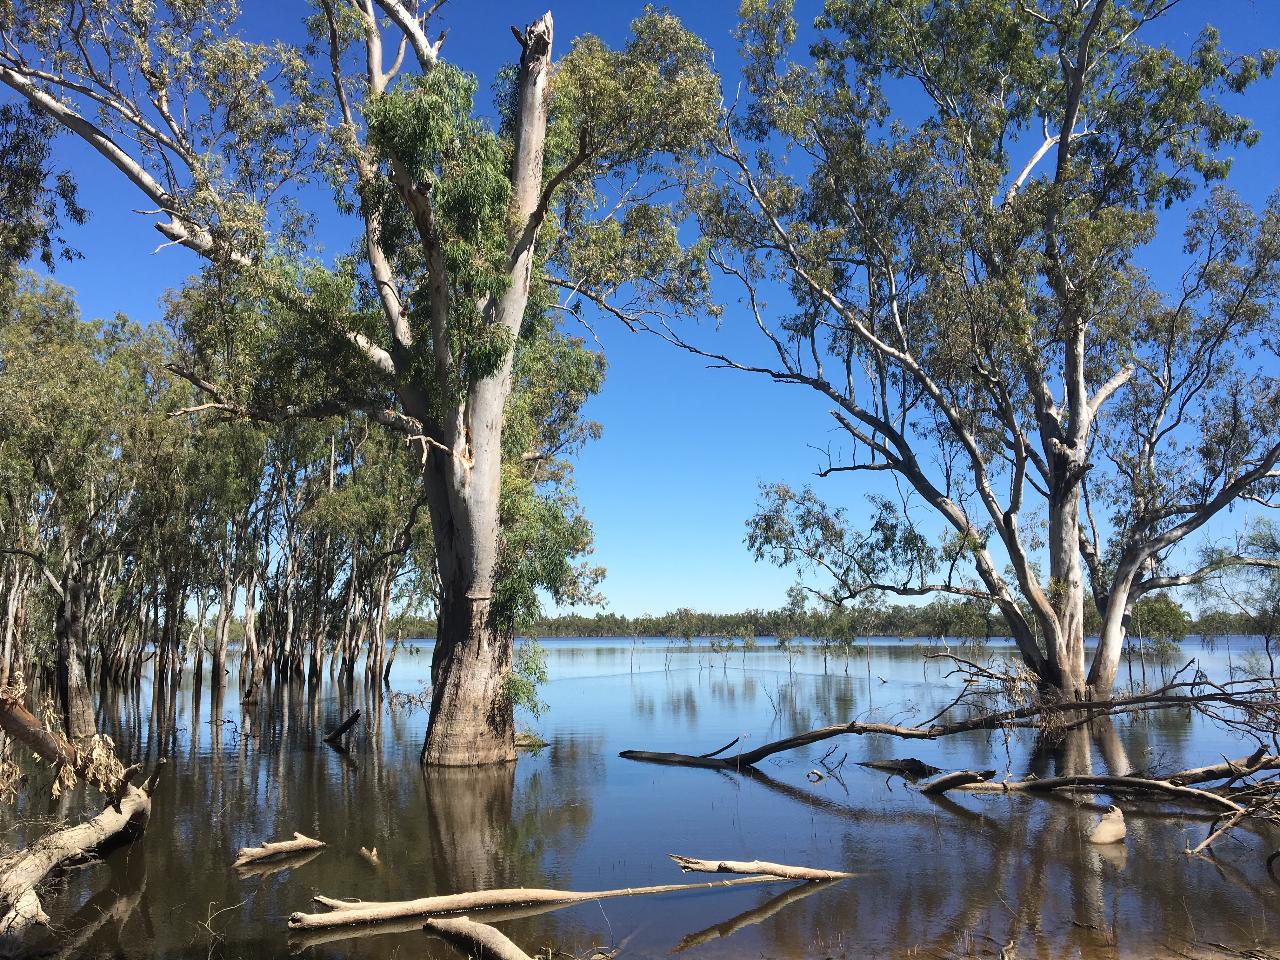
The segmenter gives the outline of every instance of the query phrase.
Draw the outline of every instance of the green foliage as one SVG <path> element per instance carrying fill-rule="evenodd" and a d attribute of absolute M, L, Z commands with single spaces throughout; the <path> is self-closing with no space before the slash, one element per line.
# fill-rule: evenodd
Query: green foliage
<path fill-rule="evenodd" d="M 527 640 L 517 644 L 514 651 L 511 670 L 503 680 L 503 695 L 514 708 L 522 708 L 528 711 L 536 718 L 546 709 L 546 704 L 539 699 L 537 692 L 539 686 L 548 681 L 548 671 L 546 665 L 547 650 L 535 641 Z"/>
<path fill-rule="evenodd" d="M 59 260 L 71 261 L 80 255 L 61 239 L 62 217 L 78 226 L 86 221 L 89 214 L 78 204 L 76 186 L 69 172 L 52 170 L 52 140 L 57 131 L 53 121 L 29 108 L 0 103 L 0 155 L 6 159 L 0 167 L 0 284 L 8 284 L 14 269 L 36 255 L 50 272 Z"/>

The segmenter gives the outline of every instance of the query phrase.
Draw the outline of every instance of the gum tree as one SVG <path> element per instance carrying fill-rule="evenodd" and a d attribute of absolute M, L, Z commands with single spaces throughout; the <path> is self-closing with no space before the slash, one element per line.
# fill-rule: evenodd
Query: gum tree
<path fill-rule="evenodd" d="M 320 0 L 308 22 L 309 47 L 250 42 L 237 33 L 233 4 L 8 0 L 0 8 L 0 82 L 90 145 L 145 197 L 166 240 L 198 253 L 220 277 L 250 284 L 265 316 L 293 325 L 294 375 L 240 389 L 198 368 L 181 371 L 204 395 L 196 407 L 266 420 L 360 411 L 402 435 L 419 461 L 439 572 L 438 633 L 432 668 L 434 689 L 424 763 L 475 764 L 514 759 L 511 704 L 505 691 L 516 621 L 538 585 L 560 593 L 574 589 L 567 560 L 535 552 L 582 551 L 583 527 L 568 504 L 536 495 L 539 471 L 576 444 L 576 430 L 521 430 L 538 447 L 513 451 L 504 441 L 523 353 L 546 361 L 525 376 L 546 383 L 543 396 L 584 397 L 591 380 L 562 383 L 547 314 L 572 307 L 573 290 L 588 284 L 611 303 L 647 295 L 648 309 L 687 308 L 703 298 L 705 279 L 699 260 L 680 254 L 670 213 L 659 201 L 658 159 L 687 158 L 713 123 L 719 95 L 706 48 L 667 14 L 646 14 L 625 49 L 613 52 L 593 38 L 580 38 L 559 62 L 553 61 L 553 20 L 549 13 L 516 33 L 518 63 L 498 80 L 500 121 L 492 126 L 474 113 L 475 80 L 447 62 L 430 20 L 441 5 L 381 0 Z M 336 204 L 360 225 L 353 251 L 331 268 L 306 261 L 297 186 L 321 176 L 334 187 Z M 579 359 L 567 373 L 590 374 Z"/>
<path fill-rule="evenodd" d="M 1227 175 L 1232 152 L 1253 143 L 1257 133 L 1226 104 L 1274 66 L 1276 55 L 1229 56 L 1208 27 L 1185 55 L 1144 39 L 1173 5 L 1160 0 L 938 2 L 927 0 L 827 0 L 807 56 L 798 51 L 791 0 L 747 0 L 742 4 L 743 100 L 727 121 L 715 167 L 689 187 L 690 208 L 720 270 L 742 290 L 741 313 L 759 330 L 759 349 L 731 353 L 678 327 L 657 328 L 668 338 L 725 366 L 811 389 L 825 400 L 846 444 L 819 473 L 878 476 L 865 520 L 831 508 L 811 491 L 770 485 L 747 538 L 758 556 L 822 573 L 827 600 L 846 601 L 864 594 L 951 595 L 997 609 L 1030 669 L 1058 696 L 1103 699 L 1113 686 L 1131 610 L 1148 593 L 1202 579 L 1235 554 L 1198 567 L 1188 539 L 1237 503 L 1272 504 L 1280 449 L 1276 340 L 1280 203 L 1255 212 L 1220 186 L 1203 195 L 1188 221 L 1179 273 L 1158 283 L 1140 264 L 1164 211 Z M 1092 602 L 1101 617 L 1101 642 L 1086 663 L 1085 609 Z"/>

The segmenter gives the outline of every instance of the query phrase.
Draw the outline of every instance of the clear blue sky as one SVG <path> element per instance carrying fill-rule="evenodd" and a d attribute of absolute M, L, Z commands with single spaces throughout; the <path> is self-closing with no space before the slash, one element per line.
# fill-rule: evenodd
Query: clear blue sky
<path fill-rule="evenodd" d="M 780 605 L 794 575 L 751 560 L 743 543 L 745 519 L 753 512 L 760 481 L 814 482 L 829 500 L 857 509 L 866 486 L 845 476 L 817 482 L 812 476 L 822 458 L 813 448 L 840 443 L 824 405 L 804 391 L 729 372 L 713 370 L 653 338 L 635 335 L 604 319 L 593 323 L 609 362 L 608 382 L 587 413 L 604 425 L 604 438 L 584 451 L 577 469 L 580 498 L 596 527 L 596 561 L 609 569 L 604 588 L 610 610 L 629 615 L 686 606 L 719 611 Z M 70 137 L 59 141 L 61 163 L 74 169 L 93 220 L 67 235 L 86 259 L 58 270 L 57 279 L 76 288 L 86 314 L 100 317 L 120 310 L 143 322 L 159 319 L 159 295 L 199 268 L 195 256 L 175 247 L 150 255 L 161 239 L 148 218 L 130 212 L 145 203 L 112 169 Z M 443 55 L 479 76 L 483 91 L 498 68 L 514 59 L 517 50 L 507 25 L 527 23 L 546 10 L 546 2 L 453 0 L 444 7 L 443 21 L 450 29 Z M 1153 36 L 1183 50 L 1208 21 L 1219 28 L 1228 47 L 1239 51 L 1280 44 L 1280 3 L 1269 0 L 1183 2 Z M 1238 158 L 1230 184 L 1258 205 L 1280 182 L 1280 82 L 1257 86 L 1236 108 L 1252 117 L 1263 134 L 1260 145 Z M 629 21 L 643 10 L 643 2 L 566 0 L 553 4 L 557 48 L 563 51 L 576 34 L 595 33 L 614 45 L 624 41 Z M 732 36 L 737 4 L 728 0 L 673 0 L 667 6 L 710 43 L 731 93 L 739 65 Z M 248 1 L 244 28 L 254 36 L 297 38 L 310 5 L 290 0 L 267 4 Z M 317 236 L 329 255 L 347 249 L 356 224 L 334 216 L 321 217 Z M 1180 232 L 1173 217 L 1148 258 L 1156 273 L 1175 265 Z M 753 344 L 747 320 L 729 300 L 720 338 L 729 346 Z M 810 19 L 818 5 L 798 0 L 801 20 Z"/>

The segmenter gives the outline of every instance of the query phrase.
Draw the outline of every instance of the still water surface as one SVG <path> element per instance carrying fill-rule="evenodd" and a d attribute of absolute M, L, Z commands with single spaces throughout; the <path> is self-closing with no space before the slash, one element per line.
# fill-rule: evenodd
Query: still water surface
<path fill-rule="evenodd" d="M 616 756 L 626 748 L 706 753 L 739 736 L 746 748 L 815 726 L 861 718 L 923 720 L 955 698 L 959 681 L 910 642 L 874 641 L 869 654 L 824 664 L 819 653 L 673 651 L 665 640 L 545 640 L 550 675 L 542 718 L 521 718 L 549 744 L 503 768 L 423 772 L 417 763 L 427 712 L 387 697 L 294 688 L 242 709 L 234 690 L 216 703 L 207 680 L 197 693 L 186 678 L 167 724 L 145 681 L 138 696 L 103 705 L 99 721 L 129 759 L 170 758 L 145 838 L 101 865 L 72 873 L 43 902 L 59 926 L 30 945 L 31 954 L 94 958 L 405 958 L 458 956 L 411 924 L 399 932 L 330 932 L 290 938 L 285 919 L 315 894 L 383 901 L 498 887 L 536 886 L 587 890 L 681 882 L 668 853 L 719 859 L 761 859 L 857 872 L 857 878 L 826 886 L 779 885 L 600 901 L 498 923 L 527 953 L 582 958 L 621 947 L 620 957 L 1018 957 L 1207 957 L 1280 954 L 1280 888 L 1268 879 L 1263 863 L 1280 838 L 1244 833 L 1219 843 L 1216 861 L 1183 854 L 1206 835 L 1206 819 L 1163 817 L 1159 806 L 1125 802 L 1129 840 L 1110 849 L 1084 842 L 1098 809 L 1092 803 L 992 795 L 921 796 L 903 780 L 853 765 L 860 760 L 913 756 L 944 769 L 974 768 L 1051 775 L 1055 766 L 1027 739 L 980 733 L 931 742 L 843 737 L 828 765 L 849 754 L 838 774 L 813 784 L 807 778 L 831 743 L 774 757 L 756 777 L 640 764 Z M 1094 770 L 1103 773 L 1122 751 L 1134 769 L 1174 770 L 1251 752 L 1231 734 L 1181 710 L 1117 722 L 1111 741 L 1094 743 Z M 229 867 L 238 849 L 295 832 L 326 840 L 329 848 L 291 869 L 243 875 Z M 400 653 L 390 689 L 418 694 L 429 669 L 429 644 Z M 1249 652 L 1250 641 L 1238 639 L 1211 652 L 1188 640 L 1182 659 L 1196 654 L 1215 675 Z M 355 707 L 365 711 L 343 756 L 320 738 Z M 46 810 L 47 782 L 37 778 L 3 822 Z M 359 847 L 377 847 L 382 865 L 370 866 Z"/>

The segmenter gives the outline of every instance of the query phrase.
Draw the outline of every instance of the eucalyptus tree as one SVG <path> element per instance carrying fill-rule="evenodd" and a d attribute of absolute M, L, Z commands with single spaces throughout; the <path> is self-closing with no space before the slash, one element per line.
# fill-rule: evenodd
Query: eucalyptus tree
<path fill-rule="evenodd" d="M 572 589 L 558 579 L 578 568 L 546 558 L 527 563 L 530 547 L 572 548 L 582 536 L 507 535 L 549 518 L 562 530 L 576 526 L 550 498 L 511 488 L 551 451 L 507 449 L 503 434 L 520 354 L 548 339 L 544 314 L 587 283 L 608 303 L 647 297 L 646 311 L 690 307 L 705 298 L 705 272 L 698 257 L 681 253 L 672 216 L 656 196 L 659 158 L 685 159 L 703 143 L 719 104 L 707 48 L 667 14 L 646 13 L 624 50 L 611 51 L 594 38 L 581 38 L 555 63 L 550 13 L 516 32 L 519 62 L 500 77 L 500 122 L 493 127 L 474 114 L 475 80 L 446 62 L 429 20 L 440 6 L 382 0 L 322 0 L 309 23 L 313 47 L 251 42 L 237 33 L 233 5 L 221 2 L 123 4 L 6 0 L 0 20 L 0 82 L 87 143 L 149 200 L 162 235 L 208 259 L 214 271 L 246 273 L 270 307 L 310 323 L 297 354 L 311 357 L 317 381 L 278 381 L 268 410 L 196 370 L 182 371 L 206 394 L 203 406 L 267 420 L 359 410 L 400 433 L 419 454 L 440 586 L 433 701 L 423 757 L 428 763 L 471 764 L 514 758 L 511 706 L 503 691 L 510 667 L 514 626 L 534 588 Z M 298 262 L 296 186 L 320 171 L 334 185 L 338 204 L 361 225 L 353 253 L 330 270 Z"/>
<path fill-rule="evenodd" d="M 26 661 L 28 652 L 54 668 L 67 733 L 75 740 L 93 734 L 93 712 L 88 700 L 87 669 L 92 653 L 87 641 L 93 635 L 104 641 L 119 613 L 115 594 L 126 559 L 136 539 L 140 488 L 146 483 L 143 466 L 160 435 L 171 430 L 157 396 L 164 391 L 161 345 L 155 337 L 120 317 L 108 322 L 82 320 L 69 290 L 24 273 L 0 325 L 0 469 L 5 495 L 0 510 L 0 553 L 9 559 L 6 580 L 5 673 Z M 28 636 L 41 642 L 24 642 L 17 612 L 24 609 Z M 45 607 L 45 616 L 32 616 L 31 603 Z"/>
<path fill-rule="evenodd" d="M 745 66 L 741 102 L 728 118 L 715 163 L 690 185 L 689 202 L 710 255 L 740 291 L 744 321 L 759 330 L 759 349 L 731 352 L 679 328 L 659 329 L 667 337 L 726 366 L 812 390 L 826 401 L 848 452 L 834 452 L 819 474 L 877 476 L 865 519 L 830 507 L 811 490 L 770 485 L 747 537 L 757 555 L 819 572 L 825 597 L 841 602 L 870 592 L 906 596 L 945 594 L 997 609 L 1027 664 L 1049 689 L 1069 698 L 1104 697 L 1112 687 L 1132 606 L 1150 592 L 1203 579 L 1214 567 L 1197 565 L 1189 539 L 1237 503 L 1273 504 L 1280 447 L 1280 382 L 1275 378 L 1280 202 L 1256 211 L 1219 186 L 1189 215 L 1179 273 L 1161 283 L 1142 267 L 1144 246 L 1157 236 L 1161 211 L 1193 201 L 1203 186 L 1226 177 L 1233 152 L 1255 142 L 1256 130 L 1229 109 L 1230 98 L 1273 70 L 1276 54 L 1229 56 L 1210 27 L 1183 54 L 1145 39 L 1175 5 L 1159 0 L 1032 1 L 826 0 L 808 53 L 796 50 L 797 27 L 791 0 L 744 0 L 740 35 Z M 1101 640 L 1086 664 L 1085 608 L 1099 611 Z"/>

